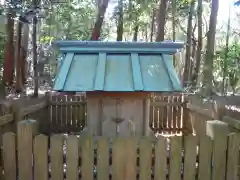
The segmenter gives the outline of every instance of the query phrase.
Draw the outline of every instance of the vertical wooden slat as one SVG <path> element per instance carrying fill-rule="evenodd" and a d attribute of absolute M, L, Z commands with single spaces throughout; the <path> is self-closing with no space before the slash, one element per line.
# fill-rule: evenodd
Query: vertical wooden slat
<path fill-rule="evenodd" d="M 25 120 L 18 123 L 17 132 L 17 137 L 18 157 L 18 161 L 19 167 L 18 165 L 19 173 L 19 179 L 22 180 L 32 180 L 33 178 L 33 155 L 32 157 L 33 151 L 33 137 L 36 133 L 36 121 L 32 120 Z"/>
<path fill-rule="evenodd" d="M 181 178 L 181 170 L 182 152 L 182 137 L 172 137 L 170 140 L 170 159 L 169 180 L 180 180 Z"/>
<path fill-rule="evenodd" d="M 81 141 L 81 156 L 82 162 L 81 166 L 82 172 L 82 180 L 93 180 L 93 167 L 94 163 L 93 150 L 93 140 L 90 138 L 82 138 Z"/>
<path fill-rule="evenodd" d="M 202 136 L 201 138 L 200 136 L 199 153 L 199 163 L 198 176 L 198 180 L 210 180 L 211 178 L 211 173 L 212 151 L 212 140 L 207 136 Z"/>
<path fill-rule="evenodd" d="M 137 154 L 137 139 L 133 138 L 130 138 L 126 140 L 125 151 L 126 155 L 125 160 L 125 178 L 126 180 L 130 179 L 132 180 L 136 180 L 137 170 L 136 171 Z"/>
<path fill-rule="evenodd" d="M 63 115 L 62 110 L 63 112 L 63 108 L 61 103 L 63 99 L 63 95 L 61 95 L 57 97 L 57 100 L 59 103 L 57 108 L 58 112 L 58 120 L 57 118 L 58 122 L 58 129 L 57 133 L 61 133 L 62 129 Z"/>
<path fill-rule="evenodd" d="M 81 104 L 81 116 L 79 120 L 80 120 L 80 128 L 82 128 L 83 129 L 86 124 L 86 115 L 85 117 L 86 110 L 86 106 L 87 108 L 86 103 L 83 102 L 86 102 L 84 97 L 82 95 L 80 99 L 81 99 L 80 103 L 81 102 L 80 106 Z"/>
<path fill-rule="evenodd" d="M 167 154 L 168 156 L 167 147 L 167 143 L 165 138 L 164 137 L 160 137 L 156 143 L 155 148 L 155 159 L 154 176 L 154 180 L 166 180 L 166 176 L 167 160 Z"/>
<path fill-rule="evenodd" d="M 177 105 L 173 105 L 175 106 L 172 106 L 172 125 L 175 131 L 174 132 L 174 133 L 178 133 L 177 120 Z M 174 103 L 178 103 L 177 98 L 177 96 L 173 96 L 172 102 Z"/>
<path fill-rule="evenodd" d="M 83 97 L 84 101 L 83 99 L 84 104 L 83 102 L 84 106 L 84 110 L 83 119 L 84 117 L 83 122 L 84 122 L 83 129 L 86 125 L 87 123 L 87 101 L 85 97 Z"/>
<path fill-rule="evenodd" d="M 66 108 L 66 132 L 68 133 L 75 132 L 75 130 L 73 126 L 72 125 L 73 118 L 71 117 L 73 117 L 72 114 L 72 106 L 71 102 L 73 102 L 73 98 L 76 96 L 67 96 L 66 102 L 67 100 L 68 104 Z"/>
<path fill-rule="evenodd" d="M 62 103 L 61 109 L 62 113 L 61 117 L 62 115 L 62 125 L 60 133 L 66 133 L 67 131 L 67 121 L 68 121 L 67 117 L 68 119 L 67 114 L 68 105 L 63 105 Z M 68 98 L 69 95 L 65 95 L 63 96 L 62 97 L 62 101 L 63 103 L 67 102 Z"/>
<path fill-rule="evenodd" d="M 51 146 L 50 150 L 51 162 L 51 179 L 54 180 L 63 180 L 63 136 L 61 135 L 55 135 L 51 136 Z"/>
<path fill-rule="evenodd" d="M 160 122 L 159 115 L 159 108 L 156 106 L 154 106 L 153 109 L 153 114 L 154 120 L 153 125 L 155 130 L 159 130 L 158 122 L 159 123 Z"/>
<path fill-rule="evenodd" d="M 140 165 L 139 180 L 149 180 L 151 179 L 151 175 L 152 157 L 152 144 L 149 138 L 144 138 L 140 140 L 140 156 L 139 154 L 140 161 Z"/>
<path fill-rule="evenodd" d="M 197 142 L 197 138 L 191 135 L 187 136 L 186 136 L 184 140 L 184 153 L 185 151 L 184 160 L 184 180 L 191 180 L 195 179 L 196 175 L 196 162 Z"/>
<path fill-rule="evenodd" d="M 182 128 L 181 122 L 182 118 L 182 106 L 178 106 L 176 109 L 176 124 L 179 130 L 180 129 Z M 177 98 L 177 102 L 181 102 L 181 96 L 178 96 Z"/>
<path fill-rule="evenodd" d="M 17 179 L 16 166 L 16 136 L 14 133 L 10 132 L 3 134 L 3 157 L 4 175 L 4 179 L 7 180 L 15 180 Z"/>
<path fill-rule="evenodd" d="M 214 138 L 213 145 L 213 163 L 212 176 L 212 180 L 224 180 L 225 178 L 226 159 L 227 141 L 227 135 L 224 134 L 222 135 L 221 136 L 219 132 Z"/>
<path fill-rule="evenodd" d="M 124 179 L 125 161 L 125 152 L 124 154 L 125 147 L 125 143 L 124 139 L 114 139 L 112 149 L 112 180 L 120 180 Z"/>
<path fill-rule="evenodd" d="M 79 141 L 77 137 L 72 135 L 70 135 L 67 139 L 67 151 L 66 156 L 67 168 L 67 172 L 66 174 L 67 180 L 78 180 L 79 176 L 78 172 L 79 158 L 79 151 L 78 147 L 79 147 L 78 143 Z"/>
<path fill-rule="evenodd" d="M 52 114 L 51 121 L 51 131 L 52 133 L 56 133 L 57 131 L 57 127 L 58 121 L 57 123 L 58 115 L 58 109 L 57 111 L 58 105 L 56 104 L 52 105 L 51 106 L 51 112 L 52 110 L 51 116 Z M 56 96 L 51 95 L 50 98 L 51 98 L 51 102 L 55 103 L 56 101 L 57 103 L 57 99 Z"/>
<path fill-rule="evenodd" d="M 167 117 L 168 125 L 169 133 L 170 135 L 173 131 L 171 130 L 173 130 L 172 123 L 172 114 L 170 113 L 172 113 L 171 109 L 172 110 L 171 108 L 173 107 L 168 104 L 172 102 L 172 96 L 169 96 L 168 94 L 167 99 L 168 99 L 167 102 Z"/>
<path fill-rule="evenodd" d="M 151 103 L 149 112 L 150 112 L 149 122 L 150 126 L 150 128 L 153 128 L 153 108 L 155 108 L 151 105 L 153 105 L 153 101 L 151 98 Z"/>
<path fill-rule="evenodd" d="M 239 179 L 238 175 L 239 161 L 238 163 L 239 158 L 239 154 L 240 138 L 240 134 L 231 134 L 230 136 L 229 134 L 228 145 L 227 163 L 227 176 L 226 180 L 235 180 Z"/>
<path fill-rule="evenodd" d="M 73 132 L 78 132 L 76 131 L 80 132 L 80 130 L 77 130 L 76 125 L 76 118 L 75 120 L 76 116 L 76 112 L 77 114 L 76 107 L 75 103 L 71 106 L 71 120 L 72 118 L 71 122 L 71 126 L 70 124 L 71 130 L 75 131 Z M 72 96 L 71 101 L 72 99 L 72 102 L 77 102 L 77 96 Z"/>
<path fill-rule="evenodd" d="M 108 139 L 104 138 L 99 140 L 98 139 L 97 146 L 97 180 L 108 180 L 109 178 L 109 150 Z"/>
<path fill-rule="evenodd" d="M 49 172 L 48 163 L 48 137 L 44 135 L 39 135 L 35 137 L 34 142 L 34 180 L 48 180 L 48 170 Z"/>
<path fill-rule="evenodd" d="M 78 131 L 77 128 L 77 120 L 78 110 L 77 112 L 78 108 L 77 110 L 78 105 L 75 103 L 74 104 L 73 106 L 72 104 L 72 123 L 71 127 L 73 128 L 75 132 Z M 77 96 L 73 96 L 72 101 L 75 102 L 77 102 Z"/>
<path fill-rule="evenodd" d="M 166 129 L 166 120 L 164 118 L 164 106 L 162 106 L 159 108 L 160 112 L 160 116 L 162 124 L 162 129 L 161 133 L 164 133 Z M 160 102 L 164 102 L 163 96 L 161 96 L 163 95 L 159 96 L 159 100 Z"/>
<path fill-rule="evenodd" d="M 77 119 L 77 128 L 81 128 L 82 122 L 81 124 L 82 110 L 82 105 L 80 102 L 79 105 L 77 107 L 78 114 Z M 79 103 L 81 100 L 81 96 L 78 97 Z"/>
<path fill-rule="evenodd" d="M 168 126 L 167 111 L 167 106 L 165 105 L 161 108 L 163 109 L 162 114 L 163 112 L 162 119 L 164 126 L 164 131 L 162 132 L 166 133 L 168 130 Z M 167 103 L 165 102 L 167 102 L 167 97 L 165 96 L 162 97 L 163 102 Z"/>

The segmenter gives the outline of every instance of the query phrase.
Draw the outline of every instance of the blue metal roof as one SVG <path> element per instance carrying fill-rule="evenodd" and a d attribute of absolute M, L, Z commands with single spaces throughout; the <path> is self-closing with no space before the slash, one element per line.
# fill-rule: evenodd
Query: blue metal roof
<path fill-rule="evenodd" d="M 183 47 L 183 43 L 162 42 L 160 43 L 138 43 L 116 42 L 101 42 L 63 41 L 59 41 L 54 44 L 59 45 L 61 53 L 67 54 L 63 60 L 54 85 L 54 90 L 59 91 L 70 91 L 74 92 L 85 91 L 123 91 L 127 92 L 138 91 L 158 92 L 169 91 L 182 91 L 181 85 L 172 62 L 172 56 L 178 49 Z"/>

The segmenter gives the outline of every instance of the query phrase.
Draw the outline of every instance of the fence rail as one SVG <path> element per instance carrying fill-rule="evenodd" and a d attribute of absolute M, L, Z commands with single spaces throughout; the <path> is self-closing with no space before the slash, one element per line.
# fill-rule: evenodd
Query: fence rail
<path fill-rule="evenodd" d="M 240 143 L 240 138 L 239 134 L 233 134 L 228 137 L 226 136 L 211 140 L 208 136 L 203 136 L 199 138 L 194 136 L 163 138 L 154 139 L 143 138 L 115 139 L 111 140 L 104 138 L 93 139 L 88 137 L 82 138 L 72 135 L 65 137 L 62 135 L 53 135 L 50 138 L 44 135 L 37 135 L 32 139 L 28 136 L 21 135 L 21 139 L 18 138 L 18 147 L 16 147 L 16 135 L 13 133 L 6 133 L 3 137 L 3 152 L 4 172 L 5 180 L 45 180 L 49 179 L 54 180 L 64 180 L 62 179 L 75 180 L 79 179 L 86 180 L 91 180 L 95 179 L 100 180 L 112 179 L 114 180 L 127 179 L 148 180 L 152 179 L 157 180 L 161 179 L 176 180 L 191 180 L 195 179 L 200 180 L 217 180 L 233 180 L 238 178 L 239 164 L 238 159 L 239 155 L 238 151 Z M 20 158 L 17 159 L 16 152 Z M 50 146 L 47 145 L 50 140 Z"/>

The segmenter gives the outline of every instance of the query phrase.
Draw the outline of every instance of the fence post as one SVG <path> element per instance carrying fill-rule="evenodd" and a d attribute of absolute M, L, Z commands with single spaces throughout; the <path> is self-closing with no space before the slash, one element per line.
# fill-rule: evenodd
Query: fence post
<path fill-rule="evenodd" d="M 13 107 L 14 121 L 15 119 L 16 124 L 22 120 L 23 120 L 23 117 L 20 106 L 18 104 L 14 104 Z"/>
<path fill-rule="evenodd" d="M 227 142 L 227 136 L 231 131 L 231 130 L 228 125 L 228 124 L 218 120 L 212 120 L 206 122 L 206 133 L 213 141 L 213 163 L 212 176 L 212 180 L 225 180 L 226 162 Z"/>
<path fill-rule="evenodd" d="M 208 120 L 210 121 L 206 121 L 206 135 L 212 138 L 213 140 L 216 137 L 225 137 L 229 134 L 230 134 L 232 130 L 231 129 L 228 125 L 228 124 L 222 121 L 218 120 Z"/>
<path fill-rule="evenodd" d="M 51 102 L 50 99 L 50 94 L 51 93 L 47 92 L 45 94 L 46 105 L 47 103 L 46 110 L 47 112 L 46 117 L 47 123 L 45 125 L 46 127 L 44 129 L 48 135 L 49 134 L 52 132 L 50 132 L 51 126 L 50 128 L 51 124 L 50 122 L 51 120 L 51 110 L 50 105 L 51 107 L 50 102 Z"/>
<path fill-rule="evenodd" d="M 19 179 L 22 180 L 32 180 L 33 178 L 33 138 L 37 133 L 37 121 L 33 120 L 24 120 L 17 123 L 17 139 L 18 155 L 18 159 Z"/>
<path fill-rule="evenodd" d="M 191 121 L 189 109 L 188 110 L 187 105 L 188 101 L 184 101 L 186 102 L 183 102 L 182 109 L 183 107 L 183 115 L 182 119 L 183 127 L 182 126 L 183 130 L 183 134 L 186 135 L 190 133 L 191 135 L 193 132 L 193 126 Z"/>

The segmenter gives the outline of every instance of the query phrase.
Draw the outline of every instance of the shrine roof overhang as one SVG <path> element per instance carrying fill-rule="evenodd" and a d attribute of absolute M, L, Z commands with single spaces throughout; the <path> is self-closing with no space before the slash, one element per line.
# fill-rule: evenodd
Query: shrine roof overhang
<path fill-rule="evenodd" d="M 153 43 L 123 42 L 75 41 L 58 41 L 54 43 L 59 49 L 62 55 L 64 56 L 57 74 L 53 89 L 57 91 L 69 91 L 73 92 L 86 91 L 102 91 L 125 92 L 145 91 L 150 92 L 160 92 L 183 91 L 177 74 L 173 64 L 173 56 L 178 50 L 182 48 L 184 44 L 181 42 L 157 42 Z"/>

